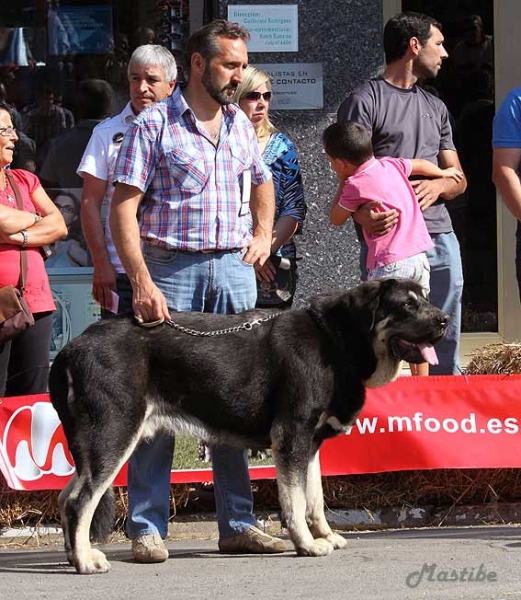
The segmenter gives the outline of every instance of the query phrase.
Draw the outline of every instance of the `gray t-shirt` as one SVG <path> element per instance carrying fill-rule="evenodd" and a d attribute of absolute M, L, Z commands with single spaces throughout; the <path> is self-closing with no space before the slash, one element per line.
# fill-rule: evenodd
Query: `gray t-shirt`
<path fill-rule="evenodd" d="M 339 122 L 353 120 L 364 125 L 371 133 L 374 153 L 376 157 L 422 158 L 438 164 L 438 155 L 441 150 L 455 150 L 447 107 L 441 100 L 416 85 L 409 89 L 398 88 L 385 81 L 381 76 L 367 82 L 354 90 L 344 101 L 339 108 L 337 118 Z M 449 214 L 444 202 L 441 198 L 422 213 L 430 233 L 447 233 L 453 231 Z"/>

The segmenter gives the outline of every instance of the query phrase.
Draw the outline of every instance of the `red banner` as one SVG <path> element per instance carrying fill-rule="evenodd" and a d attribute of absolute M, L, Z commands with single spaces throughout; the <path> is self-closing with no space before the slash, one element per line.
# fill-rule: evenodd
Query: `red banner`
<path fill-rule="evenodd" d="M 367 391 L 367 400 L 363 411 L 348 432 L 325 443 L 321 451 L 322 475 L 341 475 L 406 470 L 450 468 L 513 468 L 521 466 L 521 375 L 506 376 L 480 375 L 449 377 L 404 377 L 385 387 Z M 0 469 L 10 487 L 19 490 L 62 489 L 72 475 L 74 467 L 59 420 L 46 395 L 0 399 Z M 186 483 L 212 480 L 212 469 L 172 470 L 171 483 Z M 251 479 L 275 478 L 275 467 L 250 467 Z M 124 485 L 126 481 L 126 468 L 116 478 L 116 484 Z"/>

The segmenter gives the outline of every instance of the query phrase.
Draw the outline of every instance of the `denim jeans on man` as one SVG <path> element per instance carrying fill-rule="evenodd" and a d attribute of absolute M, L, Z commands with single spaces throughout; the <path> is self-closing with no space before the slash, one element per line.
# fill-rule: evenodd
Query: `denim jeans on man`
<path fill-rule="evenodd" d="M 460 375 L 461 371 L 459 358 L 463 283 L 463 273 L 459 242 L 454 232 L 448 233 L 430 234 L 435 247 L 426 251 L 431 270 L 430 275 L 430 302 L 445 312 L 449 317 L 449 324 L 444 338 L 435 346 L 439 361 L 438 365 L 429 367 L 430 375 Z"/>
<path fill-rule="evenodd" d="M 243 253 L 236 251 L 209 253 L 186 252 L 166 250 L 147 244 L 144 250 L 145 260 L 152 279 L 164 295 L 174 320 L 176 311 L 193 311 L 226 314 L 239 313 L 254 307 L 257 295 L 254 268 L 242 261 Z M 127 524 L 127 533 L 130 538 L 158 532 L 162 537 L 166 537 L 169 512 L 170 473 L 174 448 L 174 435 L 161 433 L 154 440 L 142 442 L 130 457 L 128 477 L 129 513 Z M 227 446 L 215 446 L 211 448 L 214 477 L 214 486 L 219 534 L 221 539 L 240 533 L 256 523 L 253 513 L 253 501 L 248 468 L 247 451 Z"/>

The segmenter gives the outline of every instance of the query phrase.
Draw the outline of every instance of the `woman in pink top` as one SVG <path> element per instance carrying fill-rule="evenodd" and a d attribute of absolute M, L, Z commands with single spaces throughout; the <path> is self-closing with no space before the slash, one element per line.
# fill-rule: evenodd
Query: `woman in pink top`
<path fill-rule="evenodd" d="M 35 324 L 17 337 L 0 345 L 0 396 L 12 396 L 46 392 L 49 361 L 49 349 L 52 333 L 52 313 L 55 308 L 40 248 L 67 234 L 67 229 L 61 214 L 42 188 L 37 177 L 30 172 L 18 169 L 10 171 L 22 198 L 23 210 L 18 209 L 15 193 L 5 172 L 12 161 L 15 144 L 18 138 L 13 126 L 8 106 L 0 102 L 0 287 L 19 284 L 20 270 L 20 248 L 26 248 L 27 270 L 24 296 L 35 318 Z"/>
<path fill-rule="evenodd" d="M 368 279 L 391 277 L 411 278 L 419 283 L 428 295 L 429 291 L 430 267 L 425 251 L 434 246 L 427 229 L 413 188 L 408 179 L 410 175 L 421 175 L 433 178 L 440 177 L 450 177 L 460 182 L 464 174 L 456 168 L 441 169 L 429 161 L 420 159 L 383 158 L 378 160 L 374 156 L 369 132 L 361 125 L 353 121 L 331 124 L 325 131 L 323 136 L 324 148 L 332 167 L 338 178 L 338 188 L 330 209 L 330 220 L 333 225 L 343 225 L 362 204 L 370 203 L 384 211 L 395 209 L 401 214 L 398 223 L 385 235 L 371 235 L 364 231 L 364 237 L 368 246 L 368 257 L 367 261 Z M 411 372 L 415 375 L 428 375 L 428 362 L 420 365 L 411 365 Z"/>

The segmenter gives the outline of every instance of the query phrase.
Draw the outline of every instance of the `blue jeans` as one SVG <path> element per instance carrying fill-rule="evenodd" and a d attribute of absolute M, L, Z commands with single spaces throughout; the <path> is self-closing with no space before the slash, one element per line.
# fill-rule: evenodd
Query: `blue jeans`
<path fill-rule="evenodd" d="M 454 232 L 448 233 L 430 234 L 435 246 L 426 252 L 431 267 L 430 282 L 430 302 L 444 311 L 450 318 L 448 329 L 442 341 L 435 346 L 439 361 L 437 366 L 430 366 L 430 375 L 457 375 L 461 374 L 459 358 L 463 283 L 463 273 L 459 242 Z"/>
<path fill-rule="evenodd" d="M 148 244 L 144 250 L 145 261 L 153 280 L 165 296 L 170 311 L 192 311 L 230 314 L 242 312 L 255 306 L 257 292 L 254 268 L 242 261 L 242 253 L 234 251 L 206 254 L 164 250 Z M 158 533 L 164 538 L 167 534 L 169 511 L 170 474 L 174 449 L 174 435 L 161 433 L 154 440 L 141 442 L 129 460 L 128 482 L 129 514 L 127 522 L 127 534 L 132 539 L 142 534 Z M 211 448 L 214 479 L 215 500 L 220 539 L 230 537 L 257 524 L 253 513 L 253 500 L 248 468 L 247 451 L 227 446 L 215 446 Z"/>

